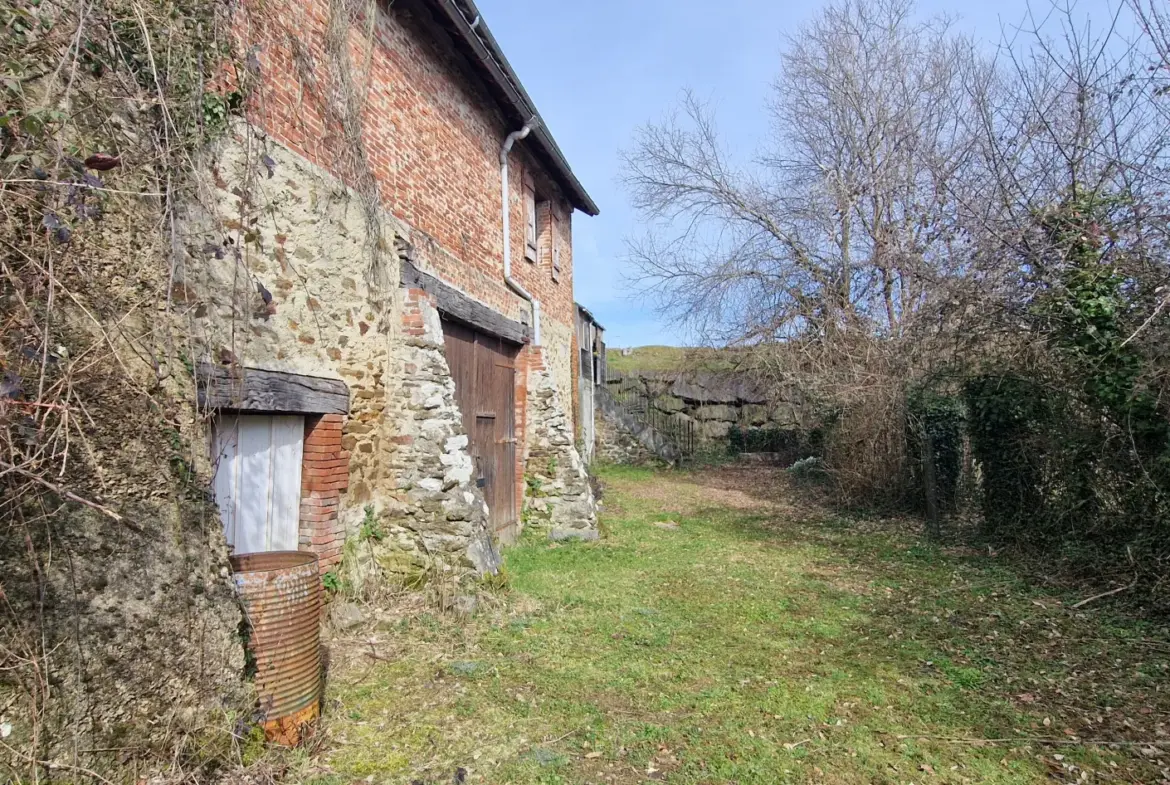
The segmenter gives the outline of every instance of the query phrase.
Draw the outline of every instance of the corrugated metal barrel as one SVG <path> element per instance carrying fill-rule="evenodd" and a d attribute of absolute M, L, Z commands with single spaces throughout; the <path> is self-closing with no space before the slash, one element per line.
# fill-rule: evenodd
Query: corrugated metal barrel
<path fill-rule="evenodd" d="M 244 608 L 248 629 L 248 651 L 254 665 L 254 675 L 263 725 L 269 740 L 291 746 L 297 745 L 319 716 L 321 692 L 320 617 L 320 585 L 316 554 L 293 551 L 235 554 L 230 557 L 236 588 Z"/>

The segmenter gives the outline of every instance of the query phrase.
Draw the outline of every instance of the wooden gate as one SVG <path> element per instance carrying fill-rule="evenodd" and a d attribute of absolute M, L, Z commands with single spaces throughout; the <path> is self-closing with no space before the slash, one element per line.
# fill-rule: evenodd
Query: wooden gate
<path fill-rule="evenodd" d="M 519 347 L 501 339 L 445 319 L 443 325 L 447 357 L 456 387 L 456 395 L 465 428 L 470 438 L 470 449 L 489 511 L 492 528 L 507 540 L 517 523 L 516 508 L 515 363 Z"/>

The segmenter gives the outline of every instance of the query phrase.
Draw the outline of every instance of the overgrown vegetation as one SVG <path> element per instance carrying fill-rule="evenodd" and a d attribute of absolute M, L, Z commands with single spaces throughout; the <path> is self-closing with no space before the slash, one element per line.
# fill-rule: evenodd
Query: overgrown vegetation
<path fill-rule="evenodd" d="M 201 149 L 224 132 L 228 113 L 240 104 L 251 77 L 238 63 L 222 5 L 198 0 L 100 0 L 91 4 L 6 0 L 0 3 L 0 432 L 0 712 L 8 729 L 0 749 L 0 778 L 26 781 L 100 779 L 93 769 L 132 768 L 159 757 L 192 772 L 230 762 L 240 748 L 231 724 L 247 709 L 247 694 L 231 680 L 219 686 L 217 718 L 203 708 L 206 686 L 182 682 L 199 672 L 184 637 L 201 628 L 183 620 L 191 607 L 203 610 L 204 645 L 232 650 L 236 621 L 218 615 L 233 602 L 214 562 L 216 519 L 207 508 L 203 425 L 184 358 L 197 356 L 176 303 L 179 206 L 198 199 L 190 176 Z M 134 709 L 116 704 L 98 666 L 134 658 L 145 634 L 90 598 L 104 591 L 117 608 L 124 593 L 168 611 L 155 624 L 159 657 L 179 673 L 160 677 L 145 667 L 120 674 L 120 689 L 135 692 Z M 183 732 L 134 733 L 136 714 L 175 710 L 169 691 L 186 692 L 191 722 Z M 131 552 L 141 573 L 127 574 L 114 555 Z M 148 592 L 135 584 L 148 575 L 157 585 Z M 207 661 L 208 677 L 220 678 L 217 662 Z"/>
<path fill-rule="evenodd" d="M 822 432 L 818 429 L 807 431 L 774 427 L 744 427 L 734 424 L 728 432 L 727 447 L 729 454 L 736 455 L 743 453 L 772 453 L 777 455 L 779 462 L 786 466 L 800 459 L 819 456 L 821 449 Z"/>
<path fill-rule="evenodd" d="M 207 417 L 197 404 L 194 377 L 201 362 L 235 363 L 240 325 L 228 324 L 233 344 L 206 347 L 192 325 L 201 313 L 184 275 L 208 259 L 234 265 L 234 297 L 249 302 L 272 296 L 256 280 L 248 250 L 259 242 L 252 179 L 273 177 L 274 163 L 262 134 L 247 132 L 229 205 L 219 192 L 212 146 L 229 136 L 244 110 L 264 113 L 254 90 L 263 77 L 259 47 L 248 37 L 269 22 L 262 6 L 232 7 L 204 0 L 101 0 L 79 4 L 47 0 L 0 0 L 0 600 L 0 780 L 33 781 L 145 777 L 165 766 L 170 782 L 202 777 L 247 762 L 251 698 L 238 679 L 238 610 L 221 574 L 225 554 L 218 516 L 208 497 Z M 329 94 L 347 107 L 343 117 L 321 111 L 330 134 L 360 111 L 365 92 L 344 76 L 352 51 L 347 44 L 337 63 L 321 63 L 338 74 Z M 343 38 L 364 7 L 338 0 L 330 30 Z M 203 248 L 187 248 L 183 221 L 198 212 L 209 240 Z M 380 282 L 379 240 L 370 242 L 369 282 Z M 352 143 L 343 152 L 361 158 Z"/>
<path fill-rule="evenodd" d="M 983 536 L 1088 570 L 1107 589 L 1125 589 L 1160 610 L 1170 609 L 1168 531 L 1170 527 L 1170 224 L 1165 175 L 1170 165 L 1170 21 L 1160 3 L 1129 0 L 1107 24 L 1086 25 L 1062 3 L 1033 9 L 996 57 L 940 19 L 925 18 L 910 0 L 839 0 L 828 5 L 787 43 L 772 97 L 774 128 L 755 164 L 741 168 L 728 157 L 710 107 L 688 95 L 679 114 L 641 129 L 626 157 L 629 189 L 649 228 L 630 247 L 646 295 L 714 343 L 739 347 L 752 372 L 777 385 L 797 384 L 829 417 L 823 460 L 845 504 L 920 510 L 941 536 L 946 515 L 980 510 Z"/>
<path fill-rule="evenodd" d="M 1163 412 L 1154 360 L 1133 341 L 1125 318 L 1138 308 L 1141 283 L 1125 273 L 1132 260 L 1123 249 L 1108 249 L 1110 241 L 1101 234 L 1110 210 L 1108 200 L 1074 198 L 1039 221 L 1057 254 L 1033 261 L 1038 281 L 1027 316 L 1049 349 L 1044 362 L 1025 366 L 997 362 L 997 375 L 980 375 L 967 382 L 966 396 L 972 416 L 972 446 L 984 473 L 983 519 L 985 532 L 998 540 L 1059 549 L 1080 567 L 1101 563 L 1122 565 L 1132 583 L 1155 587 L 1164 574 L 1170 516 L 1170 423 Z"/>
<path fill-rule="evenodd" d="M 465 625 L 427 612 L 387 617 L 353 652 L 356 663 L 336 676 L 328 699 L 331 747 L 322 762 L 334 780 L 450 782 L 461 768 L 467 782 L 558 783 L 602 782 L 901 783 L 1155 782 L 1162 776 L 1167 744 L 1161 732 L 1167 697 L 1158 687 L 1170 665 L 1165 630 L 1070 608 L 1070 597 L 1031 588 L 1005 564 L 983 553 L 921 544 L 914 529 L 893 521 L 845 520 L 820 508 L 800 505 L 778 471 L 709 468 L 692 474 L 610 467 L 605 471 L 608 538 L 596 544 L 557 545 L 535 537 L 506 552 L 510 582 L 502 604 Z"/>

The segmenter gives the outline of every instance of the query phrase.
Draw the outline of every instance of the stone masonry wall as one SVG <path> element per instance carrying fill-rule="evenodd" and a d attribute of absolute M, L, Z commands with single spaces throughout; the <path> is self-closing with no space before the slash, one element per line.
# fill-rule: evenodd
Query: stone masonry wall
<path fill-rule="evenodd" d="M 368 507 L 384 537 L 377 543 L 382 578 L 413 581 L 423 574 L 462 578 L 494 569 L 499 558 L 485 530 L 482 496 L 470 478 L 471 464 L 446 362 L 438 316 L 426 296 L 398 290 L 398 255 L 386 253 L 391 291 L 373 291 L 366 276 L 371 238 L 358 198 L 331 176 L 241 124 L 208 163 L 208 185 L 222 199 L 217 215 L 191 211 L 183 225 L 188 258 L 177 272 L 178 290 L 192 327 L 193 355 L 198 359 L 344 380 L 350 390 L 350 414 L 306 419 L 306 445 L 301 512 L 301 547 L 318 552 L 324 572 L 338 567 L 346 543 L 367 529 Z M 382 243 L 390 249 L 405 245 L 402 224 L 386 215 Z"/>
<path fill-rule="evenodd" d="M 218 199 L 214 209 L 189 207 L 180 226 L 186 254 L 176 272 L 175 298 L 189 323 L 191 359 L 344 380 L 350 392 L 350 414 L 339 424 L 341 445 L 332 460 L 345 460 L 346 488 L 336 488 L 337 505 L 322 505 L 336 514 L 335 533 L 355 529 L 363 515 L 363 507 L 393 481 L 378 459 L 385 435 L 381 426 L 386 397 L 385 377 L 398 305 L 388 293 L 372 291 L 366 276 L 372 241 L 394 244 L 393 224 L 387 224 L 385 237 L 372 238 L 358 198 L 334 178 L 244 124 L 239 124 L 204 163 L 202 188 Z M 313 513 L 302 505 L 302 515 Z"/>
<path fill-rule="evenodd" d="M 572 405 L 576 394 L 575 371 L 576 367 L 574 345 L 575 331 L 569 326 L 547 320 L 542 327 L 541 347 L 535 347 L 539 356 L 536 361 L 549 373 L 558 391 L 559 400 L 563 403 L 572 423 Z"/>
<path fill-rule="evenodd" d="M 528 394 L 530 423 L 526 478 L 529 484 L 526 523 L 549 531 L 551 539 L 598 539 L 596 504 L 586 469 L 575 445 L 572 424 L 558 390 L 538 351 L 530 357 Z"/>
<path fill-rule="evenodd" d="M 676 415 L 696 421 L 696 436 L 703 441 L 717 441 L 725 439 L 734 424 L 742 428 L 772 428 L 804 430 L 813 426 L 813 415 L 802 392 L 794 387 L 763 388 L 745 375 L 707 372 L 645 372 L 631 371 L 622 375 L 612 374 L 608 381 L 608 389 L 616 395 L 633 394 L 649 398 L 651 406 L 664 413 Z"/>
<path fill-rule="evenodd" d="M 479 574 L 496 572 L 501 561 L 488 525 L 487 508 L 480 490 L 475 485 L 473 464 L 455 393 L 455 385 L 444 354 L 444 340 L 439 313 L 425 291 L 411 289 L 400 291 L 403 335 L 391 354 L 391 385 L 386 411 L 387 426 L 395 431 L 381 459 L 397 479 L 388 499 L 377 512 L 382 539 L 370 545 L 374 560 L 382 571 L 408 584 L 435 574 Z"/>

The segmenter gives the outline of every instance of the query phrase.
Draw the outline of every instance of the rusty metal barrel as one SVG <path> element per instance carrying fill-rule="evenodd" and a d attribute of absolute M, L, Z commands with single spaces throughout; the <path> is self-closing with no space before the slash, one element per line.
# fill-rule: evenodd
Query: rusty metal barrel
<path fill-rule="evenodd" d="M 234 554 L 230 558 L 236 588 L 244 609 L 247 625 L 247 648 L 258 694 L 261 720 L 268 740 L 294 747 L 309 733 L 319 715 L 322 686 L 320 642 L 321 596 L 316 554 L 294 551 Z"/>

